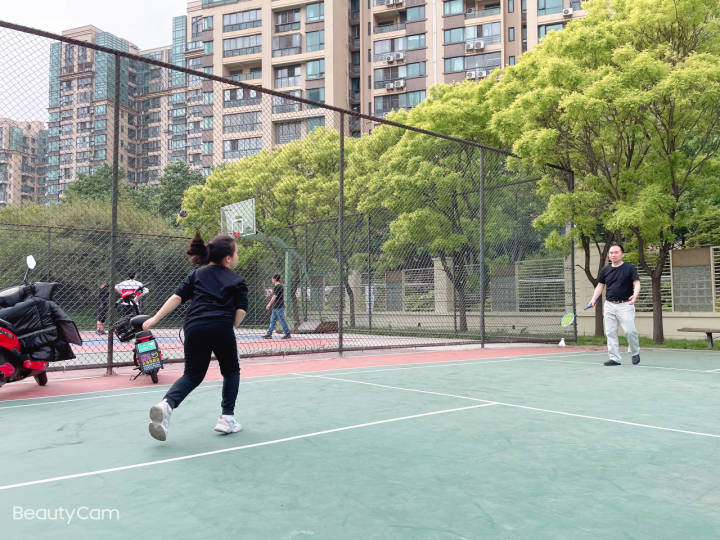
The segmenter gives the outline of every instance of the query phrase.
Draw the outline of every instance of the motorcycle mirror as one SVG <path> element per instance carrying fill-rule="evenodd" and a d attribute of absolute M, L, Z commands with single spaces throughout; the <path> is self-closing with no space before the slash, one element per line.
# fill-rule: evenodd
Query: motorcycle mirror
<path fill-rule="evenodd" d="M 35 268 L 36 266 L 36 262 L 35 258 L 31 255 L 28 255 L 26 259 L 26 263 L 28 268 L 31 270 Z"/>

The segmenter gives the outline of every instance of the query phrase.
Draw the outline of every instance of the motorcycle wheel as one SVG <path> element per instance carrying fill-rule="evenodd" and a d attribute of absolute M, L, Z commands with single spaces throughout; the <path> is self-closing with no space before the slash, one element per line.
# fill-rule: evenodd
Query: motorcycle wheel
<path fill-rule="evenodd" d="M 153 383 L 157 384 L 159 380 L 158 377 L 157 371 L 154 371 L 150 373 L 150 376 Z"/>
<path fill-rule="evenodd" d="M 48 381 L 48 377 L 46 372 L 43 372 L 37 375 L 33 375 L 38 385 L 42 386 L 46 385 Z"/>

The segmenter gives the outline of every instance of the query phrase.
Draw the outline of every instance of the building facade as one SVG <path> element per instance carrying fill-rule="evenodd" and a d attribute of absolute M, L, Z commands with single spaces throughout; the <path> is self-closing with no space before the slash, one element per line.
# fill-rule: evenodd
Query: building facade
<path fill-rule="evenodd" d="M 18 206 L 27 203 L 45 203 L 45 198 L 47 167 L 47 145 L 48 133 L 43 122 L 19 122 L 5 118 L 0 118 L 0 207 L 12 205 Z"/>
<path fill-rule="evenodd" d="M 423 101 L 431 85 L 486 78 L 493 70 L 513 64 L 522 53 L 537 44 L 549 31 L 561 29 L 568 21 L 584 15 L 577 0 L 231 0 L 198 0 L 188 3 L 186 14 L 172 18 L 172 44 L 145 52 L 124 40 L 90 25 L 67 31 L 62 35 L 311 100 L 381 117 L 393 109 L 410 108 Z M 129 182 L 154 182 L 170 161 L 180 160 L 208 175 L 214 165 L 244 157 L 303 136 L 318 126 L 336 127 L 336 113 L 283 99 L 122 58 L 120 89 L 120 164 Z M 51 52 L 47 182 L 47 200 L 58 200 L 68 182 L 110 160 L 113 148 L 114 66 L 110 55 L 66 43 L 56 43 Z M 374 125 L 351 117 L 348 132 L 355 137 L 370 131 Z"/>

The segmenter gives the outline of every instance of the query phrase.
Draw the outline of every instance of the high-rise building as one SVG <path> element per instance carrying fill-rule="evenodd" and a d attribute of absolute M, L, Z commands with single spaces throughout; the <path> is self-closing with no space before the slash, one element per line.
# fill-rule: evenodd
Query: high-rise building
<path fill-rule="evenodd" d="M 172 18 L 172 44 L 143 52 L 129 42 L 89 25 L 64 32 L 66 36 L 300 97 L 381 117 L 393 109 L 410 108 L 421 102 L 432 84 L 484 79 L 494 70 L 514 63 L 521 54 L 538 43 L 549 31 L 562 29 L 569 20 L 584 15 L 577 0 L 305 0 L 197 0 L 188 3 L 186 14 Z M 130 182 L 153 182 L 171 160 L 182 160 L 207 174 L 215 164 L 235 160 L 301 137 L 319 125 L 337 127 L 334 113 L 283 99 L 122 58 L 120 89 L 120 164 Z M 51 51 L 48 157 L 48 200 L 58 199 L 66 183 L 111 158 L 113 145 L 114 71 L 110 55 L 75 45 L 56 43 Z M 349 133 L 357 136 L 372 129 L 372 123 L 350 118 Z"/>
<path fill-rule="evenodd" d="M 45 195 L 47 160 L 46 150 L 47 146 L 47 131 L 43 122 L 20 122 L 0 117 L 0 206 L 14 205 L 18 206 L 24 203 L 41 203 L 45 201 Z"/>

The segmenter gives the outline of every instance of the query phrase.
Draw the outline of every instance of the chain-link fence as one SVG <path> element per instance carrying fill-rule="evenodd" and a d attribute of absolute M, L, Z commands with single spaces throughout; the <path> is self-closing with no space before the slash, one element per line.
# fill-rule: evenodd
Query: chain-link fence
<path fill-rule="evenodd" d="M 102 282 L 112 287 L 132 271 L 151 291 L 141 301 L 143 311 L 153 313 L 191 270 L 184 253 L 191 233 L 198 229 L 206 238 L 220 231 L 220 207 L 255 198 L 257 234 L 238 237 L 240 268 L 250 286 L 250 310 L 237 338 L 243 356 L 510 340 L 539 341 L 575 337 L 575 329 L 559 327 L 561 313 L 574 309 L 573 256 L 548 250 L 544 240 L 551 231 L 533 227 L 547 200 L 537 190 L 537 180 L 549 171 L 556 176 L 558 189 L 571 189 L 570 174 L 558 170 L 528 171 L 512 163 L 505 152 L 325 104 L 339 93 L 355 91 L 341 84 L 326 87 L 324 58 L 296 60 L 292 51 L 264 59 L 254 50 L 201 47 L 189 44 L 180 30 L 172 47 L 141 53 L 126 41 L 88 26 L 65 38 L 0 21 L 0 46 L 3 50 L 3 82 L 0 88 L 0 206 L 1 285 L 11 285 L 20 279 L 24 254 L 33 253 L 40 263 L 34 277 L 59 281 L 58 303 L 76 320 L 86 338 L 73 365 L 100 365 L 129 362 L 127 346 L 94 333 L 98 311 L 106 309 L 108 320 L 117 320 L 112 291 L 103 298 Z M 263 340 L 271 316 L 266 308 L 275 272 L 283 276 L 292 340 Z M 181 359 L 182 308 L 163 321 L 158 335 L 166 357 Z M 406 100 L 390 101 L 388 108 L 413 105 Z"/>

